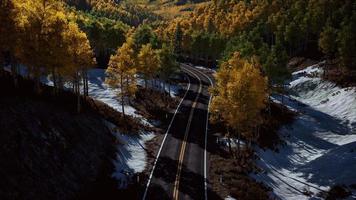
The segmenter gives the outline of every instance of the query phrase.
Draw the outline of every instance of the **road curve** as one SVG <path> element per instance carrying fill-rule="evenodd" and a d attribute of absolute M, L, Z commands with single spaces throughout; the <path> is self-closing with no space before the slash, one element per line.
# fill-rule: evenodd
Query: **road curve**
<path fill-rule="evenodd" d="M 208 157 L 206 149 L 206 141 L 208 118 L 208 106 L 210 102 L 210 96 L 208 92 L 208 87 L 212 84 L 212 80 L 207 76 L 200 72 L 196 69 L 186 65 L 182 65 L 182 71 L 187 75 L 189 82 L 187 90 L 174 115 L 165 135 L 155 161 L 144 192 L 143 199 L 207 199 L 207 181 Z"/>

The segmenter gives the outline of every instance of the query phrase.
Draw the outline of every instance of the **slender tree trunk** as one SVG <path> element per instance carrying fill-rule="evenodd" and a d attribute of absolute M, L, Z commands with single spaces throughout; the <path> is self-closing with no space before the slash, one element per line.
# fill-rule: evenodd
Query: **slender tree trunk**
<path fill-rule="evenodd" d="M 120 80 L 121 90 L 121 102 L 122 110 L 124 119 L 125 121 L 125 116 L 124 101 L 124 97 L 122 89 L 123 90 L 124 89 L 123 82 L 123 76 L 120 76 Z"/>
<path fill-rule="evenodd" d="M 130 91 L 129 88 L 129 79 L 127 76 L 126 83 L 126 88 L 128 92 Z M 128 101 L 129 105 L 131 105 L 131 100 L 129 96 Z"/>
<path fill-rule="evenodd" d="M 16 89 L 18 86 L 18 65 L 12 58 L 11 56 L 10 58 L 11 68 L 12 78 L 13 76 L 13 82 Z"/>
<path fill-rule="evenodd" d="M 230 156 L 231 154 L 234 158 L 233 150 L 232 152 L 231 140 L 231 136 L 230 131 L 228 126 L 227 128 L 228 141 L 228 145 Z"/>
<path fill-rule="evenodd" d="M 78 73 L 77 72 L 76 79 L 76 85 L 77 101 L 77 112 L 79 113 L 81 112 L 81 108 L 80 95 L 80 78 Z"/>
<path fill-rule="evenodd" d="M 86 96 L 89 96 L 89 84 L 88 71 L 85 71 L 86 86 Z"/>
<path fill-rule="evenodd" d="M 81 79 L 83 83 L 83 95 L 85 98 L 86 94 L 86 83 L 84 70 L 82 70 L 82 75 Z"/>
<path fill-rule="evenodd" d="M 53 91 L 53 95 L 56 96 L 57 94 L 57 90 L 58 88 L 57 83 L 57 79 L 55 69 L 55 67 L 52 68 L 52 72 L 53 86 L 54 86 Z"/>
<path fill-rule="evenodd" d="M 168 82 L 169 96 L 171 96 L 171 86 L 170 82 Z"/>
<path fill-rule="evenodd" d="M 282 104 L 284 104 L 284 93 L 283 95 L 284 88 L 284 84 L 282 87 L 282 93 L 281 91 L 282 99 Z"/>
<path fill-rule="evenodd" d="M 35 92 L 38 94 L 40 94 L 40 79 L 39 75 L 36 75 L 35 80 Z"/>
<path fill-rule="evenodd" d="M 86 70 L 84 73 L 85 79 L 85 83 L 84 81 L 85 87 L 85 96 L 89 96 L 89 95 L 88 89 L 89 90 L 88 86 L 89 88 L 88 83 L 88 74 Z"/>
<path fill-rule="evenodd" d="M 82 74 L 83 86 L 83 94 L 85 97 L 89 96 L 88 93 L 88 75 L 86 70 L 82 70 Z"/>
<path fill-rule="evenodd" d="M 237 130 L 238 139 L 238 143 L 237 147 L 238 155 L 240 155 L 240 143 L 241 137 L 240 132 L 241 131 Z"/>
<path fill-rule="evenodd" d="M 269 94 L 268 97 L 268 104 L 267 102 L 269 116 L 271 116 L 271 98 Z"/>
<path fill-rule="evenodd" d="M 64 86 L 63 79 L 60 74 L 58 74 L 57 78 L 58 84 L 58 86 L 59 90 L 63 90 Z"/>

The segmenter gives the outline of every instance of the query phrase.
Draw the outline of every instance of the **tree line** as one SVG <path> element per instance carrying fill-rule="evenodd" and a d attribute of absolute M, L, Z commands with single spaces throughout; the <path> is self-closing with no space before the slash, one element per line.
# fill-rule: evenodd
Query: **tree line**
<path fill-rule="evenodd" d="M 11 70 L 14 77 L 15 86 L 17 83 L 17 77 L 20 65 L 24 65 L 28 70 L 27 76 L 35 81 L 35 90 L 40 93 L 40 79 L 44 76 L 50 76 L 53 83 L 55 93 L 64 88 L 64 82 L 71 82 L 73 90 L 78 96 L 78 111 L 80 111 L 80 85 L 83 85 L 82 92 L 85 96 L 88 95 L 88 83 L 87 70 L 95 65 L 95 58 L 88 39 L 86 33 L 81 30 L 76 22 L 70 19 L 70 15 L 61 1 L 49 0 L 5 0 L 1 2 L 1 23 L 0 38 L 2 39 L 0 45 L 0 50 L 3 54 L 2 59 L 6 58 L 7 62 L 11 64 Z"/>
<path fill-rule="evenodd" d="M 78 9 L 89 13 L 92 15 L 99 17 L 103 17 L 122 22 L 131 26 L 135 26 L 136 27 L 144 22 L 152 22 L 161 19 L 161 17 L 153 13 L 141 6 L 137 5 L 133 2 L 126 1 L 108 0 L 65 0 L 70 6 L 74 6 Z"/>
<path fill-rule="evenodd" d="M 212 0 L 210 4 L 199 6 L 187 17 L 181 17 L 168 21 L 161 21 L 155 25 L 157 34 L 166 41 L 172 44 L 177 54 L 184 55 L 193 59 L 205 60 L 206 65 L 211 66 L 214 60 L 219 60 L 216 80 L 217 84 L 212 90 L 213 97 L 212 111 L 223 120 L 236 136 L 244 135 L 248 139 L 252 133 L 258 132 L 258 128 L 262 121 L 260 117 L 262 111 L 269 109 L 269 96 L 272 92 L 284 87 L 284 83 L 291 76 L 287 66 L 289 59 L 295 56 L 314 56 L 311 58 L 324 59 L 336 63 L 333 67 L 344 70 L 348 73 L 356 70 L 356 56 L 355 52 L 356 44 L 355 18 L 356 14 L 356 3 L 351 0 L 297 0 L 293 1 L 275 0 L 249 1 L 243 0 Z M 248 76 L 256 76 L 253 80 Z"/>
<path fill-rule="evenodd" d="M 130 28 L 130 26 L 122 22 L 123 21 L 98 16 L 90 12 L 85 11 L 81 11 L 74 8 L 69 8 L 72 13 L 73 19 L 79 26 L 87 35 L 96 57 L 97 62 L 98 66 L 103 68 L 107 67 L 109 60 L 111 55 L 114 54 L 118 46 L 121 46 L 125 41 L 125 36 Z"/>
<path fill-rule="evenodd" d="M 107 77 L 106 82 L 113 87 L 120 89 L 118 94 L 121 99 L 122 110 L 125 117 L 124 106 L 126 102 L 130 103 L 130 101 L 135 95 L 137 88 L 137 74 L 142 76 L 146 90 L 150 81 L 152 83 L 151 87 L 155 87 L 153 79 L 158 79 L 163 80 L 163 87 L 160 83 L 159 88 L 165 93 L 166 84 L 168 84 L 169 92 L 170 94 L 170 78 L 176 73 L 179 68 L 173 49 L 170 45 L 159 40 L 151 27 L 146 24 L 142 24 L 137 29 L 129 31 L 126 37 L 126 41 L 122 46 L 118 48 L 115 54 L 111 56 L 107 70 L 106 69 Z"/>
<path fill-rule="evenodd" d="M 104 18 L 99 18 L 83 12 L 79 12 L 70 8 L 63 1 L 49 0 L 6 0 L 1 3 L 0 49 L 2 62 L 10 63 L 15 85 L 20 65 L 26 66 L 29 72 L 27 76 L 35 81 L 35 90 L 40 93 L 40 79 L 44 76 L 50 77 L 53 83 L 55 93 L 64 88 L 64 83 L 71 83 L 73 91 L 78 97 L 78 111 L 80 111 L 80 95 L 88 96 L 88 70 L 96 65 L 95 57 L 99 58 L 102 52 L 109 56 L 107 74 L 107 83 L 118 89 L 118 94 L 121 98 L 123 104 L 134 96 L 137 88 L 137 74 L 142 75 L 147 89 L 147 81 L 158 78 L 169 84 L 169 79 L 178 69 L 175 56 L 171 47 L 159 39 L 150 26 L 143 24 L 135 28 L 130 28 L 121 22 Z"/>
<path fill-rule="evenodd" d="M 328 59 L 336 59 L 339 67 L 355 71 L 355 57 L 352 53 L 356 39 L 354 28 L 356 7 L 354 1 L 348 0 L 304 0 L 288 1 L 276 0 L 248 1 L 232 0 L 228 1 L 214 0 L 209 4 L 197 7 L 189 17 L 182 17 L 169 21 L 162 21 L 157 30 L 161 37 L 176 44 L 178 51 L 193 57 L 226 60 L 237 50 L 244 57 L 258 56 L 265 70 L 270 76 L 270 82 L 280 82 L 279 72 L 276 76 L 270 66 L 277 66 L 278 70 L 284 71 L 280 65 L 286 66 L 289 57 L 313 54 L 318 57 L 320 55 Z"/>

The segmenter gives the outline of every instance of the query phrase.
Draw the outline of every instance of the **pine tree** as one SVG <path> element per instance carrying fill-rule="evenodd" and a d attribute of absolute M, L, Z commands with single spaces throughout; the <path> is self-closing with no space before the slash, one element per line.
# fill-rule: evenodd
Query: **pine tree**
<path fill-rule="evenodd" d="M 340 55 L 341 65 L 346 68 L 352 70 L 356 70 L 356 57 L 355 53 L 356 49 L 356 11 L 354 11 L 352 17 L 348 20 L 344 22 L 340 31 L 337 37 L 338 45 L 338 54 Z"/>
<path fill-rule="evenodd" d="M 182 52 L 182 48 L 183 34 L 180 24 L 181 23 L 177 23 L 175 31 L 174 44 L 174 53 L 178 54 Z"/>
<path fill-rule="evenodd" d="M 147 44 L 150 43 L 152 44 L 150 45 L 155 45 L 152 43 L 154 43 L 153 41 L 155 37 L 154 33 L 153 33 L 152 29 L 149 25 L 145 24 L 143 24 L 136 29 L 133 35 L 133 40 L 136 53 L 137 52 L 139 51 L 142 46 Z M 156 49 L 156 45 L 151 47 L 155 47 Z"/>
<path fill-rule="evenodd" d="M 334 28 L 329 24 L 327 25 L 326 25 L 320 35 L 319 42 L 319 46 L 321 50 L 327 57 L 327 58 L 332 59 L 334 56 L 336 52 L 337 48 L 337 40 L 336 42 L 337 36 L 337 30 Z"/>
<path fill-rule="evenodd" d="M 160 68 L 159 72 L 161 79 L 163 79 L 164 82 L 168 82 L 169 86 L 169 95 L 170 93 L 170 86 L 169 79 L 174 73 L 178 71 L 179 67 L 179 65 L 176 61 L 176 58 L 172 49 L 167 46 L 163 46 L 163 47 L 159 52 Z M 165 90 L 165 84 L 163 87 L 163 90 Z"/>

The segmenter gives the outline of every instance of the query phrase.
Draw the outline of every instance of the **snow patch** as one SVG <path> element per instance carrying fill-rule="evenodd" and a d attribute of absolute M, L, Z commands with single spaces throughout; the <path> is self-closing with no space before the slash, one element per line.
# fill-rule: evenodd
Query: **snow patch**
<path fill-rule="evenodd" d="M 89 84 L 88 82 L 89 88 L 88 86 L 89 92 L 89 96 L 104 103 L 108 105 L 117 111 L 122 112 L 122 105 L 120 101 L 117 96 L 119 90 L 111 87 L 105 83 L 105 77 L 106 77 L 104 69 L 92 69 L 88 71 L 88 78 Z M 143 117 L 137 114 L 136 113 L 136 109 L 131 106 L 127 105 L 124 106 L 125 112 L 125 114 L 134 117 L 142 118 Z"/>
<path fill-rule="evenodd" d="M 137 173 L 143 172 L 146 166 L 147 162 L 147 155 L 145 147 L 145 142 L 152 140 L 156 134 L 143 132 L 137 135 L 133 135 L 121 134 L 113 124 L 106 122 L 107 125 L 110 129 L 116 138 L 118 143 L 117 148 L 116 160 L 114 162 L 115 170 L 111 177 L 115 178 L 118 182 L 118 188 L 122 189 L 126 188 L 132 179 L 134 174 Z"/>
<path fill-rule="evenodd" d="M 334 117 L 342 121 L 342 123 L 348 126 L 353 130 L 356 131 L 356 87 L 341 88 L 337 86 L 333 83 L 328 81 L 323 80 L 318 77 L 309 77 L 314 73 L 321 74 L 323 70 L 316 65 L 307 68 L 303 70 L 293 73 L 293 79 L 290 83 L 289 88 L 291 92 L 291 96 L 297 100 L 317 110 Z M 301 76 L 299 75 L 304 74 Z"/>
<path fill-rule="evenodd" d="M 325 81 L 318 77 L 323 71 L 318 65 L 314 65 L 303 70 L 295 72 L 289 86 L 289 90 L 292 95 L 283 97 L 279 95 L 274 95 L 273 100 L 280 103 L 283 102 L 288 108 L 301 113 L 292 124 L 287 125 L 281 128 L 279 132 L 286 142 L 285 146 L 281 146 L 278 153 L 270 150 L 265 151 L 256 147 L 256 151 L 260 159 L 256 162 L 264 172 L 257 174 L 251 174 L 251 176 L 271 187 L 278 198 L 290 200 L 321 199 L 317 194 L 323 191 L 326 191 L 332 186 L 336 184 L 345 184 L 347 185 L 356 183 L 356 131 L 356 92 L 355 88 L 341 88 L 330 82 Z"/>
<path fill-rule="evenodd" d="M 141 132 L 136 135 L 127 135 L 119 133 L 116 126 L 109 122 L 104 121 L 118 141 L 116 160 L 114 161 L 115 171 L 112 175 L 118 182 L 118 187 L 122 189 L 127 187 L 134 174 L 142 172 L 145 168 L 147 163 L 147 157 L 145 147 L 145 143 L 155 137 L 154 133 Z M 94 99 L 101 101 L 116 110 L 122 112 L 121 102 L 117 98 L 117 93 L 120 91 L 111 87 L 105 83 L 105 69 L 92 69 L 88 71 L 89 96 L 90 96 Z M 149 126 L 153 126 L 146 119 L 136 113 L 136 109 L 125 104 L 125 114 L 135 117 L 140 118 L 141 122 Z M 45 84 L 53 87 L 53 82 L 50 78 L 50 76 L 41 76 L 40 81 Z M 19 74 L 24 77 L 28 76 L 28 71 L 26 67 L 21 65 L 19 68 Z M 67 90 L 71 89 L 71 83 L 65 83 L 63 87 Z M 172 94 L 178 94 L 177 89 L 179 87 L 172 87 Z M 11 72 L 11 68 L 7 65 L 4 70 Z"/>
<path fill-rule="evenodd" d="M 209 68 L 202 66 L 193 66 L 197 69 L 204 70 L 209 72 L 213 74 L 215 74 L 217 72 L 215 68 Z"/>
<path fill-rule="evenodd" d="M 226 200 L 236 200 L 236 199 L 230 196 L 229 196 L 224 199 Z"/>
<path fill-rule="evenodd" d="M 165 92 L 170 94 L 171 97 L 176 97 L 179 95 L 179 91 L 182 89 L 181 86 L 175 84 L 171 84 L 165 83 L 158 79 L 147 80 L 147 87 L 154 90 L 158 91 L 162 91 L 164 87 L 164 90 Z M 137 82 L 137 84 L 143 87 L 145 87 L 145 80 L 142 78 L 138 77 Z"/>

